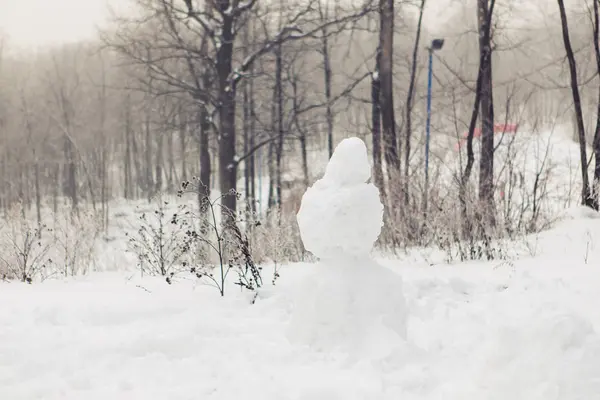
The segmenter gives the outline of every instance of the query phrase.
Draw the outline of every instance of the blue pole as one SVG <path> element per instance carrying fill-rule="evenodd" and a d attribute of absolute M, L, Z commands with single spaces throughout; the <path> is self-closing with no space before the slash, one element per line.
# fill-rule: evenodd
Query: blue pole
<path fill-rule="evenodd" d="M 431 112 L 432 82 L 432 60 L 433 48 L 428 48 L 429 55 L 428 78 L 427 107 L 426 133 L 425 154 L 425 182 L 424 205 L 424 213 L 427 214 L 428 204 L 429 173 L 429 159 L 430 137 Z"/>

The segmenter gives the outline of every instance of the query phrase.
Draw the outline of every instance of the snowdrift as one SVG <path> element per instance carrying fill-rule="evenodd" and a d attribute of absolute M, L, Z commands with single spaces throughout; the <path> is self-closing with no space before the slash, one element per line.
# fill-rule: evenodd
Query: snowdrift
<path fill-rule="evenodd" d="M 312 399 L 447 399 L 451 400 L 508 399 L 547 400 L 596 399 L 600 390 L 600 313 L 596 312 L 600 299 L 600 248 L 585 246 L 580 239 L 588 236 L 593 244 L 600 241 L 598 213 L 572 208 L 556 228 L 537 238 L 540 247 L 536 257 L 501 263 L 477 263 L 432 267 L 397 261 L 379 260 L 393 273 L 401 273 L 407 306 L 407 339 L 403 342 L 382 342 L 376 345 L 395 349 L 391 355 L 350 360 L 344 351 L 321 351 L 287 341 L 286 330 L 294 307 L 290 294 L 303 278 L 319 279 L 318 265 L 299 264 L 283 267 L 277 286 L 265 288 L 253 306 L 245 295 L 230 289 L 230 297 L 220 298 L 214 290 L 183 279 L 170 287 L 159 279 L 128 277 L 115 273 L 94 274 L 84 278 L 49 281 L 39 285 L 0 282 L 0 394 L 7 399 L 220 399 Z"/>

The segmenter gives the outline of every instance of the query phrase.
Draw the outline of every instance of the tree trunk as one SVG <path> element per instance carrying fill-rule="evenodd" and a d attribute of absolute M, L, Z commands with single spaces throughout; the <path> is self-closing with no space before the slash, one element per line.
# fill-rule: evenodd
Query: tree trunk
<path fill-rule="evenodd" d="M 310 180 L 308 164 L 307 137 L 305 128 L 301 130 L 299 138 L 301 153 L 301 157 L 303 176 L 303 181 L 305 188 L 308 188 L 310 184 Z"/>
<path fill-rule="evenodd" d="M 58 184 L 54 184 L 53 186 L 52 184 L 53 191 L 52 189 L 53 207 L 53 214 L 54 218 L 56 218 L 58 214 L 58 204 L 59 190 L 59 186 Z M 55 163 L 55 167 L 53 173 L 53 181 L 55 182 L 59 182 L 60 172 L 60 165 L 57 161 L 57 163 Z"/>
<path fill-rule="evenodd" d="M 269 180 L 268 203 L 268 211 L 276 204 L 276 168 L 275 157 L 276 153 L 275 142 L 272 140 L 269 143 L 267 157 Z M 271 107 L 271 139 L 274 138 L 277 131 L 277 90 L 276 83 L 273 89 Z"/>
<path fill-rule="evenodd" d="M 7 199 L 8 195 L 7 190 L 7 185 L 0 185 L 0 206 L 4 212 L 7 208 L 8 203 Z M 7 177 L 7 158 L 5 154 L 3 154 L 0 164 L 0 176 L 3 182 L 8 182 Z M 56 187 L 56 185 L 53 186 Z"/>
<path fill-rule="evenodd" d="M 132 143 L 131 120 L 130 99 L 128 94 L 126 98 L 125 113 L 125 125 L 124 129 L 125 139 L 124 170 L 124 195 L 125 199 L 133 199 L 133 183 L 132 160 L 132 148 L 131 150 Z"/>
<path fill-rule="evenodd" d="M 306 130 L 300 124 L 298 118 L 295 118 L 295 123 L 299 136 L 300 147 L 301 153 L 301 157 L 303 176 L 303 181 L 305 188 L 308 188 L 310 181 L 309 170 L 308 166 L 307 143 L 307 135 Z M 292 88 L 293 94 L 292 98 L 293 104 L 293 112 L 295 116 L 298 109 L 298 93 L 297 86 L 298 80 L 295 76 L 292 80 Z"/>
<path fill-rule="evenodd" d="M 412 111 L 416 76 L 418 57 L 418 52 L 420 44 L 420 40 L 424 10 L 426 0 L 421 0 L 417 29 L 412 56 L 412 60 L 406 106 L 405 108 L 406 112 L 406 124 L 404 158 L 404 201 L 405 207 L 409 207 L 410 193 L 409 177 L 410 169 L 411 141 L 412 137 Z"/>
<path fill-rule="evenodd" d="M 146 191 L 146 195 L 149 201 L 153 195 L 154 181 L 153 177 L 152 158 L 152 138 L 150 126 L 150 112 L 148 109 L 145 118 L 145 169 L 144 167 L 145 175 L 145 184 L 144 190 Z"/>
<path fill-rule="evenodd" d="M 19 164 L 19 179 L 21 183 L 21 199 L 22 207 L 24 211 L 28 211 L 31 207 L 30 194 L 29 167 L 29 162 L 24 162 Z"/>
<path fill-rule="evenodd" d="M 491 227 L 495 226 L 494 195 L 494 115 L 492 79 L 492 58 L 491 35 L 485 35 L 489 28 L 487 25 L 492 16 L 488 7 L 488 0 L 479 0 L 477 9 L 479 32 L 479 48 L 480 54 L 484 54 L 483 63 L 480 67 L 481 71 L 481 89 L 480 101 L 482 125 L 481 146 L 481 152 L 479 176 L 479 198 L 481 210 L 481 219 L 482 227 L 487 226 Z"/>
<path fill-rule="evenodd" d="M 330 53 L 328 31 L 327 27 L 323 26 L 321 33 L 322 35 L 321 48 L 323 59 L 324 81 L 325 89 L 326 110 L 327 141 L 328 155 L 330 159 L 334 151 L 333 141 L 333 114 L 331 101 L 332 97 L 332 72 L 330 60 Z M 329 10 L 329 2 L 326 2 L 325 6 L 325 10 L 323 10 L 323 6 L 321 1 L 319 1 L 319 8 L 321 23 L 325 22 L 328 18 Z"/>
<path fill-rule="evenodd" d="M 274 141 L 270 141 L 268 149 L 268 165 L 269 183 L 268 198 L 267 209 L 271 211 L 271 208 L 275 206 L 276 202 L 276 172 L 274 156 L 276 152 Z"/>
<path fill-rule="evenodd" d="M 181 110 L 180 112 L 179 138 L 180 146 L 180 151 L 181 173 L 181 178 L 183 182 L 188 180 L 187 166 L 186 141 L 186 134 L 188 131 L 188 121 L 183 114 Z"/>
<path fill-rule="evenodd" d="M 219 182 L 222 199 L 222 206 L 223 224 L 228 225 L 234 222 L 237 208 L 237 198 L 231 191 L 235 191 L 237 187 L 236 137 L 235 119 L 236 115 L 236 104 L 235 99 L 236 93 L 235 80 L 231 79 L 233 56 L 233 48 L 235 37 L 234 17 L 226 12 L 230 5 L 230 0 L 219 0 L 215 2 L 223 18 L 221 29 L 220 45 L 217 50 L 216 59 L 216 69 L 218 76 L 219 105 L 218 109 L 219 123 Z"/>
<path fill-rule="evenodd" d="M 253 120 L 251 98 L 251 87 L 252 79 L 243 82 L 243 139 L 244 155 L 248 155 L 254 144 L 253 135 L 252 124 L 251 120 Z M 255 199 L 253 192 L 253 166 L 254 158 L 252 154 L 244 159 L 244 188 L 246 200 L 245 208 L 249 216 L 254 210 Z M 251 20 L 246 23 L 243 40 L 244 43 L 243 54 L 244 59 L 249 56 L 251 39 Z M 252 75 L 252 70 L 248 72 Z"/>
<path fill-rule="evenodd" d="M 34 152 L 34 173 L 35 195 L 35 200 L 37 220 L 38 228 L 41 228 L 42 224 L 41 204 L 41 200 L 42 196 L 40 185 L 40 165 Z M 41 230 L 40 233 L 41 235 Z"/>
<path fill-rule="evenodd" d="M 277 180 L 275 176 L 275 143 L 271 142 L 269 145 L 269 150 L 267 153 L 267 157 L 269 177 L 269 193 L 267 199 L 267 209 L 270 210 L 275 206 L 276 201 L 275 197 L 276 193 L 275 187 L 277 184 Z"/>
<path fill-rule="evenodd" d="M 141 155 L 138 146 L 136 135 L 133 130 L 131 133 L 131 142 L 132 158 L 134 162 L 135 170 L 135 175 L 137 183 L 134 187 L 134 198 L 141 198 L 145 189 L 145 178 L 142 172 L 142 162 L 140 159 Z"/>
<path fill-rule="evenodd" d="M 461 215 L 463 239 L 468 239 L 473 238 L 472 222 L 469 217 L 468 208 L 468 186 L 472 172 L 474 161 L 473 141 L 481 102 L 483 81 L 483 71 L 488 57 L 491 57 L 491 53 L 486 51 L 480 52 L 478 73 L 477 77 L 474 103 L 471 116 L 467 138 L 467 163 L 461 176 L 459 188 L 459 200 L 461 208 Z M 484 42 L 490 42 L 491 32 L 491 19 L 496 0 L 491 0 L 490 5 L 482 32 L 484 36 Z"/>
<path fill-rule="evenodd" d="M 283 120 L 284 116 L 283 103 L 283 81 L 282 74 L 283 64 L 282 45 L 277 45 L 275 53 L 276 62 L 275 79 L 276 110 L 277 126 L 277 133 L 278 137 L 276 149 L 276 165 L 275 169 L 276 175 L 276 206 L 280 209 L 282 202 L 282 165 L 283 153 L 284 135 Z"/>
<path fill-rule="evenodd" d="M 249 82 L 243 82 L 243 142 L 244 154 L 248 154 L 250 150 L 250 122 L 251 116 L 249 94 Z M 246 208 L 248 212 L 250 209 L 250 205 L 254 200 L 251 195 L 251 178 L 250 157 L 247 157 L 244 161 L 244 192 L 246 200 Z"/>
<path fill-rule="evenodd" d="M 575 111 L 577 130 L 579 142 L 582 182 L 581 204 L 594 208 L 593 199 L 591 195 L 587 167 L 586 141 L 585 134 L 585 129 L 580 96 L 578 84 L 577 69 L 574 53 L 571 45 L 567 18 L 563 0 L 557 0 L 560 13 L 563 41 L 569 66 L 570 76 L 570 82 Z"/>
<path fill-rule="evenodd" d="M 328 40 L 326 36 L 323 40 L 324 62 L 325 95 L 327 104 L 326 109 L 327 136 L 328 140 L 328 152 L 330 159 L 332 155 L 334 147 L 334 140 L 333 133 L 334 126 L 332 106 L 331 101 L 332 95 L 331 91 L 332 83 L 332 74 L 330 62 L 328 44 Z"/>
<path fill-rule="evenodd" d="M 388 179 L 388 186 L 391 193 L 397 185 L 397 179 L 399 178 L 400 168 L 399 154 L 397 146 L 396 127 L 394 113 L 393 88 L 393 47 L 394 25 L 394 0 L 380 0 L 380 16 L 381 20 L 380 33 L 380 48 L 381 56 L 380 60 L 379 77 L 381 83 L 380 90 L 380 96 L 382 127 L 382 136 Z"/>
<path fill-rule="evenodd" d="M 100 117 L 99 126 L 100 134 L 99 134 L 101 143 L 100 148 L 100 158 L 99 163 L 95 166 L 99 169 L 100 187 L 100 194 L 102 226 L 103 230 L 106 232 L 108 225 L 108 195 L 107 191 L 108 173 L 108 151 L 109 141 L 107 140 L 105 128 L 107 115 L 106 100 L 107 102 L 106 91 L 106 74 L 104 70 L 104 64 L 102 64 L 102 82 L 100 98 Z M 94 194 L 90 188 L 90 196 L 91 194 L 93 204 L 95 204 L 94 199 Z M 91 180 L 89 180 L 91 186 Z"/>
<path fill-rule="evenodd" d="M 124 176 L 123 183 L 123 195 L 125 199 L 131 199 L 131 160 L 130 162 L 131 157 L 130 142 L 128 133 L 125 130 L 125 151 L 123 156 L 124 158 L 124 165 L 123 172 Z"/>
<path fill-rule="evenodd" d="M 110 212 L 109 214 L 110 206 L 109 202 L 111 195 L 110 176 L 108 172 L 109 170 L 109 161 L 107 151 L 107 149 L 105 148 L 102 155 L 102 177 L 103 175 L 102 184 L 102 197 L 104 216 L 104 224 L 105 232 L 107 232 L 109 224 Z"/>
<path fill-rule="evenodd" d="M 600 205 L 599 203 L 600 199 L 600 91 L 599 89 L 597 104 L 596 124 L 593 142 L 593 147 L 595 162 L 594 175 L 592 187 L 592 205 L 594 209 L 598 210 Z M 598 0 L 593 0 L 594 28 L 594 33 L 593 38 L 597 71 L 600 75 L 600 21 Z"/>
<path fill-rule="evenodd" d="M 254 91 L 254 81 L 250 80 L 248 87 L 248 97 L 250 117 L 249 146 L 252 150 L 255 146 L 256 134 L 256 123 Z M 257 200 L 256 185 L 256 159 L 254 151 L 248 158 L 247 160 L 249 171 L 250 186 L 251 210 L 254 214 L 256 211 Z M 249 73 L 253 74 L 253 69 L 251 69 Z M 260 187 L 259 190 L 263 190 Z"/>
<path fill-rule="evenodd" d="M 64 153 L 66 165 L 65 172 L 65 191 L 67 195 L 71 200 L 73 210 L 77 210 L 78 204 L 78 198 L 76 166 L 75 156 L 74 154 L 73 145 L 68 135 L 65 134 L 63 137 Z"/>
<path fill-rule="evenodd" d="M 155 166 L 155 179 L 154 194 L 160 193 L 163 189 L 163 175 L 164 153 L 163 145 L 164 143 L 164 133 L 160 132 L 157 138 L 157 148 Z"/>
<path fill-rule="evenodd" d="M 198 123 L 199 132 L 198 139 L 200 170 L 200 175 L 198 185 L 198 202 L 200 218 L 200 231 L 205 235 L 208 230 L 208 210 L 206 209 L 205 202 L 211 199 L 211 188 L 214 183 L 212 178 L 213 164 L 210 153 L 210 133 L 212 125 L 210 117 L 210 113 L 206 101 L 198 96 L 195 100 L 199 102 Z M 214 88 L 214 79 L 209 68 L 205 67 L 202 72 L 201 85 L 201 90 L 208 91 Z M 201 55 L 207 55 L 208 35 L 204 35 L 201 44 L 200 49 Z M 212 18 L 214 2 L 206 2 L 204 6 L 206 15 Z M 221 62 L 228 61 L 222 57 Z M 220 89 L 222 82 L 216 88 Z"/>
<path fill-rule="evenodd" d="M 177 173 L 175 164 L 174 147 L 174 140 L 173 136 L 174 132 L 170 130 L 167 134 L 167 148 L 169 161 L 168 162 L 169 166 L 168 181 L 167 185 L 170 191 L 176 187 L 174 183 L 177 178 Z"/>
<path fill-rule="evenodd" d="M 371 111 L 372 133 L 373 155 L 374 171 L 374 183 L 380 190 L 384 198 L 385 191 L 382 164 L 382 152 L 381 129 L 381 111 L 380 104 L 381 82 L 379 73 L 380 63 L 380 52 L 378 51 L 376 58 L 376 65 L 375 70 L 372 76 L 371 93 L 372 113 Z"/>
<path fill-rule="evenodd" d="M 210 198 L 211 172 L 212 163 L 211 162 L 209 145 L 210 123 L 208 111 L 204 105 L 201 105 L 199 115 L 199 140 L 198 140 L 200 164 L 200 173 L 198 197 L 200 210 L 202 209 L 202 205 L 205 199 Z"/>

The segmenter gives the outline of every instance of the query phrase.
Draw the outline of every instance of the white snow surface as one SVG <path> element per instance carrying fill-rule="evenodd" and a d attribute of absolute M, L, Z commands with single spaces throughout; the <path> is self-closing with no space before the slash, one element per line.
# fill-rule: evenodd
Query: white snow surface
<path fill-rule="evenodd" d="M 122 238 L 100 243 L 102 256 L 95 269 L 115 272 L 95 272 L 81 278 L 53 278 L 32 285 L 0 281 L 0 399 L 14 400 L 131 400 L 240 400 L 508 400 L 591 400 L 600 398 L 600 214 L 580 207 L 568 209 L 553 229 L 513 242 L 510 260 L 442 265 L 433 260 L 439 255 L 422 250 L 394 259 L 370 260 L 356 256 L 329 262 L 325 270 L 323 263 L 280 266 L 278 284 L 264 286 L 252 306 L 248 293 L 231 284 L 224 299 L 214 289 L 182 276 L 169 286 L 163 279 L 125 275 L 124 266 L 135 267 L 135 258 L 123 252 L 126 241 Z M 401 304 L 394 296 L 405 297 L 405 337 L 399 338 L 399 320 L 384 318 L 391 309 L 380 309 L 382 299 L 389 298 L 389 304 Z M 552 171 L 552 186 L 570 182 L 569 175 Z M 264 281 L 270 283 L 273 266 L 263 265 Z M 291 323 L 298 316 L 311 325 Z M 124 204 L 117 213 L 132 211 Z M 355 329 L 361 323 L 373 329 Z M 361 351 L 349 351 L 355 345 Z"/>
<path fill-rule="evenodd" d="M 287 341 L 290 318 L 294 310 L 291 294 L 303 280 L 323 275 L 321 265 L 296 264 L 283 267 L 277 286 L 266 286 L 253 306 L 246 295 L 232 289 L 224 299 L 212 288 L 181 280 L 170 286 L 161 279 L 126 277 L 118 273 L 96 273 L 80 279 L 49 280 L 41 284 L 0 283 L 0 398 L 14 400 L 56 399 L 169 400 L 189 399 L 326 400 L 398 400 L 474 400 L 487 399 L 560 400 L 597 399 L 600 392 L 600 289 L 600 249 L 584 241 L 599 242 L 600 230 L 597 218 L 588 218 L 575 211 L 567 223 L 539 238 L 540 248 L 563 248 L 571 257 L 557 260 L 552 254 L 505 263 L 498 262 L 432 266 L 416 261 L 378 260 L 393 275 L 402 274 L 408 312 L 407 340 L 401 341 L 381 335 L 371 349 L 351 361 L 342 349 L 325 351 Z M 376 287 L 355 281 L 363 308 L 370 307 L 369 294 L 377 298 Z M 340 330 L 331 330 L 332 339 L 345 340 Z M 385 358 L 378 357 L 382 347 L 393 350 Z M 330 296 L 335 297 L 339 290 L 333 285 Z M 313 293 L 305 292 L 308 301 Z"/>
<path fill-rule="evenodd" d="M 321 261 L 317 264 L 318 274 L 311 275 L 297 284 L 290 292 L 293 307 L 286 337 L 293 343 L 306 346 L 312 349 L 325 352 L 338 351 L 345 353 L 353 360 L 380 359 L 389 355 L 405 344 L 406 332 L 406 302 L 403 292 L 403 282 L 401 277 L 369 258 L 355 259 L 325 263 Z"/>
<path fill-rule="evenodd" d="M 306 191 L 302 199 L 302 203 L 297 218 L 303 243 L 306 249 L 322 260 L 335 259 L 341 254 L 363 256 L 369 253 L 378 237 L 383 223 L 383 207 L 381 203 L 378 189 L 372 184 L 365 183 L 372 176 L 365 143 L 360 138 L 349 138 L 340 142 L 327 166 L 325 175 Z"/>

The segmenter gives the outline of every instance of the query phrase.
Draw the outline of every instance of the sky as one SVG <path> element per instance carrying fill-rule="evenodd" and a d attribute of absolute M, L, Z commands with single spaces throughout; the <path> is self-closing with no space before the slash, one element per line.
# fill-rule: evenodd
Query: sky
<path fill-rule="evenodd" d="M 96 33 L 96 26 L 107 19 L 107 2 L 113 7 L 121 8 L 128 0 L 0 0 L 0 34 L 9 35 L 11 46 L 30 48 L 40 47 L 92 38 Z M 425 19 L 429 22 L 437 22 L 447 7 L 442 6 L 452 0 L 434 0 L 432 8 L 426 14 Z"/>
<path fill-rule="evenodd" d="M 9 36 L 9 46 L 19 48 L 33 48 L 94 38 L 96 31 L 96 27 L 108 18 L 107 4 L 110 3 L 113 8 L 121 9 L 129 0 L 0 0 L 0 35 Z M 463 0 L 434 0 L 429 2 L 425 18 L 430 31 L 434 34 L 443 26 L 442 22 L 447 18 L 450 5 L 454 2 Z M 518 0 L 520 5 L 518 9 L 522 11 L 525 4 L 538 5 L 537 14 L 540 4 L 546 5 L 554 0 L 529 0 L 522 3 Z"/>
<path fill-rule="evenodd" d="M 107 18 L 106 0 L 0 0 L 0 32 L 7 37 L 11 46 L 30 48 L 65 43 L 92 38 L 96 33 L 96 26 Z"/>

